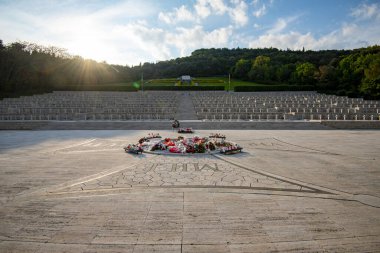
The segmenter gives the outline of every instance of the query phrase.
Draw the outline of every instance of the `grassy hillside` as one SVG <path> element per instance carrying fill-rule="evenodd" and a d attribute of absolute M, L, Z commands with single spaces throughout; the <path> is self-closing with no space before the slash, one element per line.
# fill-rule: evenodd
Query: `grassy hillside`
<path fill-rule="evenodd" d="M 224 86 L 226 91 L 227 90 L 234 90 L 235 85 L 236 86 L 253 86 L 264 85 L 258 83 L 246 81 L 242 81 L 237 79 L 231 79 L 230 84 L 228 77 L 196 77 L 194 78 L 193 79 L 193 86 Z M 157 86 L 175 86 L 175 84 L 179 81 L 175 78 L 166 78 L 164 79 L 152 79 L 144 81 L 144 87 Z M 140 84 L 140 81 L 136 82 Z"/>

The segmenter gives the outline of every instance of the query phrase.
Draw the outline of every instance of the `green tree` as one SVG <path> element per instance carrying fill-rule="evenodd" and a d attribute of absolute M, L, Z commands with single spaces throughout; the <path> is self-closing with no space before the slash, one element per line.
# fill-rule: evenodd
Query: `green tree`
<path fill-rule="evenodd" d="M 380 54 L 370 54 L 372 55 L 367 55 L 365 61 L 366 65 L 364 68 L 364 77 L 359 87 L 360 92 L 366 96 L 374 98 L 380 98 Z"/>
<path fill-rule="evenodd" d="M 256 57 L 248 74 L 249 79 L 255 81 L 268 81 L 272 79 L 270 64 L 270 57 L 261 55 Z"/>
<path fill-rule="evenodd" d="M 291 77 L 294 72 L 296 68 L 296 65 L 294 64 L 283 64 L 285 65 L 280 65 L 276 70 L 276 77 L 277 81 L 281 83 L 285 82 L 289 82 L 291 78 Z"/>
<path fill-rule="evenodd" d="M 251 67 L 251 61 L 245 59 L 242 59 L 238 60 L 232 70 L 232 72 L 233 76 L 237 78 L 245 79 L 247 78 L 247 74 Z"/>
<path fill-rule="evenodd" d="M 361 82 L 361 81 L 363 74 L 363 68 L 359 66 L 357 61 L 358 55 L 354 54 L 350 54 L 342 59 L 339 63 L 337 70 L 338 70 L 339 80 L 339 86 L 338 88 L 342 90 L 348 90 L 352 91 L 356 90 L 356 88 Z"/>
<path fill-rule="evenodd" d="M 308 62 L 304 62 L 306 63 L 299 64 L 297 65 L 295 73 L 294 72 L 295 77 L 295 81 L 300 84 L 309 85 L 313 85 L 316 83 L 318 75 L 318 72 L 316 68 L 313 63 Z"/>
<path fill-rule="evenodd" d="M 320 83 L 331 84 L 336 83 L 337 81 L 337 75 L 336 70 L 333 66 L 329 65 L 321 65 L 323 66 L 319 66 L 319 79 L 318 79 Z"/>

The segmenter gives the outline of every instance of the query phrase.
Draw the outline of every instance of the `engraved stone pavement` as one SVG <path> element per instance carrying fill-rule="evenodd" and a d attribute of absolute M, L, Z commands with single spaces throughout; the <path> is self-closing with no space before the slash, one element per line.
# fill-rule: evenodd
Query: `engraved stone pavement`
<path fill-rule="evenodd" d="M 380 244 L 380 173 L 378 162 L 380 151 L 380 131 L 253 131 L 222 130 L 221 133 L 244 147 L 243 153 L 229 156 L 204 154 L 196 155 L 164 155 L 144 154 L 136 156 L 124 152 L 123 146 L 147 135 L 148 131 L 0 131 L 0 252 L 195 252 L 379 252 Z M 170 131 L 155 131 L 163 136 L 176 137 L 177 133 Z M 196 134 L 207 136 L 211 131 L 198 130 Z"/>
<path fill-rule="evenodd" d="M 141 186 L 152 187 L 178 186 L 207 187 L 238 187 L 270 189 L 292 190 L 297 191 L 300 187 L 280 180 L 241 169 L 235 166 L 221 161 L 216 158 L 211 157 L 198 157 L 197 159 L 185 157 L 177 158 L 161 156 L 157 156 L 149 159 L 146 163 L 134 166 L 133 168 L 127 169 L 105 177 L 96 179 L 92 181 L 80 184 L 66 190 L 69 191 L 90 190 L 108 188 L 120 188 Z"/>

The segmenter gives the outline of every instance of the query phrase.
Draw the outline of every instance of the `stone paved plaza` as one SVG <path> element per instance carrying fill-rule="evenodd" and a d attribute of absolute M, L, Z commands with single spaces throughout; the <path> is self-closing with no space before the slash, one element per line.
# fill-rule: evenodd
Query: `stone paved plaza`
<path fill-rule="evenodd" d="M 228 156 L 204 154 L 194 155 L 163 155 L 143 154 L 138 156 L 125 153 L 122 146 L 135 141 L 153 131 L 128 130 L 90 131 L 0 131 L 0 252 L 177 252 L 354 252 L 380 252 L 380 131 L 325 130 L 222 130 L 229 140 L 239 143 L 244 148 L 243 153 Z M 159 130 L 163 137 L 177 137 L 178 133 L 168 130 Z M 205 130 L 195 130 L 197 135 L 206 136 L 215 131 Z"/>

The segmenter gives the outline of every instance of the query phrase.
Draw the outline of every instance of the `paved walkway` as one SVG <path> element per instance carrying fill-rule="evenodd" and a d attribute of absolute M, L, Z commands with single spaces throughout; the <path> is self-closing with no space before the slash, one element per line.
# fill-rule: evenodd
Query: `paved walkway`
<path fill-rule="evenodd" d="M 185 92 L 179 97 L 179 101 L 178 110 L 176 114 L 176 119 L 181 120 L 197 120 L 196 112 L 195 111 L 190 95 L 186 92 Z"/>
<path fill-rule="evenodd" d="M 146 154 L 138 155 L 126 154 L 122 148 L 126 143 L 134 143 L 148 131 L 0 131 L 0 248 L 0 252 L 128 252 L 132 253 L 151 252 L 217 252 L 221 253 L 266 252 L 377 252 L 380 247 L 379 181 L 380 131 L 285 131 L 237 131 L 225 130 L 220 132 L 244 147 L 243 153 L 231 156 L 210 155 L 170 156 Z M 163 137 L 176 137 L 176 133 L 169 131 L 158 131 Z M 207 136 L 210 130 L 196 130 L 196 135 Z"/>

